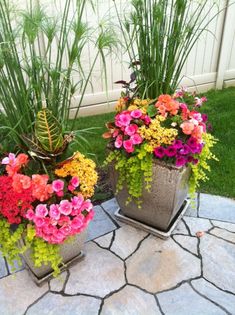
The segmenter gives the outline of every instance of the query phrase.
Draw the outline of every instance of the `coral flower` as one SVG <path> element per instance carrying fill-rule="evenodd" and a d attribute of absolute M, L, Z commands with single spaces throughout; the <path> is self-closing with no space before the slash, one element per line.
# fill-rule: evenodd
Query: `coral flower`
<path fill-rule="evenodd" d="M 29 189 L 31 186 L 31 178 L 25 175 L 21 174 L 16 174 L 13 176 L 13 180 L 12 185 L 14 191 L 20 193 L 24 190 Z"/>
<path fill-rule="evenodd" d="M 192 134 L 193 131 L 195 126 L 194 125 L 192 122 L 186 122 L 188 121 L 184 122 L 179 126 L 181 127 L 184 134 L 188 135 Z"/>

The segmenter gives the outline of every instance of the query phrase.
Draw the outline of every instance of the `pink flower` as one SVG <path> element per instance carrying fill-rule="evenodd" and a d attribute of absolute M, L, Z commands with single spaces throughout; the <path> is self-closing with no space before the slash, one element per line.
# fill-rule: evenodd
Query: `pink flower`
<path fill-rule="evenodd" d="M 51 205 L 50 206 L 49 214 L 52 219 L 59 220 L 60 216 L 60 213 L 58 205 L 53 204 Z"/>
<path fill-rule="evenodd" d="M 8 157 L 3 158 L 2 162 L 1 163 L 1 164 L 8 165 L 8 164 L 13 165 L 16 163 L 16 158 L 15 154 L 11 153 L 9 153 Z"/>
<path fill-rule="evenodd" d="M 68 236 L 71 232 L 71 226 L 69 225 L 64 225 L 66 226 L 62 226 L 59 231 L 61 232 L 66 236 Z"/>
<path fill-rule="evenodd" d="M 138 126 L 135 124 L 131 124 L 125 128 L 125 134 L 129 136 L 130 136 L 134 135 L 137 131 L 138 130 Z"/>
<path fill-rule="evenodd" d="M 134 117 L 132 118 L 137 119 L 141 117 L 142 115 L 142 114 L 141 110 L 137 109 L 135 111 L 134 109 L 131 113 L 131 117 Z"/>
<path fill-rule="evenodd" d="M 133 144 L 132 140 L 125 140 L 123 143 L 123 145 L 125 149 L 128 153 L 132 153 L 134 150 Z"/>
<path fill-rule="evenodd" d="M 88 212 L 90 212 L 92 210 L 93 206 L 90 200 L 85 200 L 87 201 L 83 202 L 82 207 L 81 205 L 80 210 L 81 212 L 85 210 Z"/>
<path fill-rule="evenodd" d="M 82 194 L 78 194 L 78 195 L 72 198 L 71 201 L 73 208 L 77 209 L 81 209 L 80 208 L 84 201 L 84 196 L 83 198 Z"/>
<path fill-rule="evenodd" d="M 46 204 L 41 204 L 37 205 L 37 206 L 35 210 L 35 213 L 37 217 L 42 218 L 43 218 L 48 215 L 48 211 L 47 206 Z"/>
<path fill-rule="evenodd" d="M 35 215 L 34 211 L 31 209 L 29 210 L 28 210 L 26 214 L 26 218 L 31 221 L 34 219 Z"/>
<path fill-rule="evenodd" d="M 72 204 L 67 200 L 62 200 L 60 203 L 59 209 L 60 213 L 65 214 L 63 215 L 67 215 L 71 214 L 72 210 Z"/>
<path fill-rule="evenodd" d="M 122 145 L 123 144 L 122 137 L 121 135 L 118 135 L 116 139 L 114 144 L 116 148 L 120 148 Z"/>
<path fill-rule="evenodd" d="M 125 112 L 121 113 L 122 114 L 116 116 L 117 120 L 116 119 L 116 124 L 118 127 L 127 126 L 130 124 L 132 118 L 131 117 L 129 113 L 130 112 Z"/>
<path fill-rule="evenodd" d="M 72 192 L 76 189 L 73 185 L 69 184 L 68 186 L 68 190 Z"/>
<path fill-rule="evenodd" d="M 59 192 L 63 190 L 64 188 L 64 182 L 61 180 L 54 180 L 52 183 L 52 188 L 54 192 Z"/>
<path fill-rule="evenodd" d="M 83 218 L 85 218 L 81 215 L 76 217 L 72 220 L 72 224 L 71 225 L 73 229 L 78 229 L 82 227 L 83 223 Z"/>
<path fill-rule="evenodd" d="M 137 145 L 143 142 L 143 141 L 142 137 L 138 134 L 137 133 L 133 135 L 130 137 L 130 139 L 134 145 Z"/>
<path fill-rule="evenodd" d="M 80 182 L 79 183 L 79 178 L 76 176 L 72 177 L 72 179 L 70 180 L 70 184 L 76 188 L 78 187 Z"/>
<path fill-rule="evenodd" d="M 43 218 L 35 216 L 34 218 L 34 222 L 37 227 L 42 227 L 45 223 L 43 219 Z"/>

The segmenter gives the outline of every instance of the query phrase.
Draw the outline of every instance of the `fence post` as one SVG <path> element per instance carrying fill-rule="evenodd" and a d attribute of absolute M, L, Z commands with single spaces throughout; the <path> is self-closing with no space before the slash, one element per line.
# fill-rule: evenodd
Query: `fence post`
<path fill-rule="evenodd" d="M 223 88 L 224 80 L 224 76 L 227 69 L 230 55 L 233 43 L 232 40 L 234 34 L 235 28 L 235 22 L 234 24 L 235 16 L 235 7 L 231 4 L 234 4 L 234 0 L 227 0 L 225 12 L 224 16 L 224 20 L 222 33 L 220 49 L 218 60 L 216 87 L 217 89 L 221 89 Z"/>

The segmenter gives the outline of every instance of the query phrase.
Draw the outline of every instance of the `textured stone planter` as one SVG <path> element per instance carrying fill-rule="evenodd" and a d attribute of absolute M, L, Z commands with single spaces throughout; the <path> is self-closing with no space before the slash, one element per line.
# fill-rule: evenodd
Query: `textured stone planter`
<path fill-rule="evenodd" d="M 73 241 L 64 243 L 65 244 L 58 245 L 60 248 L 60 255 L 62 256 L 63 262 L 62 267 L 61 265 L 61 270 L 65 269 L 74 262 L 83 257 L 83 254 L 82 250 L 85 242 L 86 236 L 86 230 L 81 233 L 75 236 Z M 43 265 L 40 267 L 35 267 L 31 256 L 33 250 L 29 249 L 21 255 L 26 264 L 26 268 L 30 271 L 29 272 L 33 279 L 38 285 L 52 277 L 52 273 L 53 271 L 50 265 Z M 20 246 L 24 246 L 24 241 L 23 238 L 20 242 Z"/>
<path fill-rule="evenodd" d="M 154 161 L 153 168 L 153 174 L 151 192 L 144 191 L 142 198 L 142 207 L 140 210 L 133 201 L 126 206 L 126 202 L 128 195 L 127 191 L 125 188 L 116 195 L 116 197 L 123 215 L 162 231 L 168 231 L 172 223 L 183 205 L 183 204 L 187 197 L 188 189 L 188 183 L 190 175 L 190 167 L 183 167 L 179 168 L 162 162 Z M 111 183 L 115 192 L 118 175 L 114 168 L 115 167 L 110 167 Z"/>

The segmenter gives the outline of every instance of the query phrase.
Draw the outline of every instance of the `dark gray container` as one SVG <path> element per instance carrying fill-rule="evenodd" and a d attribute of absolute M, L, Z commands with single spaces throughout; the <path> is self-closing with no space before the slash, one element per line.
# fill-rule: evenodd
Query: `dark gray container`
<path fill-rule="evenodd" d="M 153 172 L 151 190 L 150 192 L 143 190 L 142 201 L 142 207 L 140 210 L 133 201 L 127 205 L 126 202 L 128 195 L 126 188 L 125 188 L 116 195 L 117 200 L 123 215 L 140 222 L 148 225 L 162 231 L 168 231 L 169 228 L 174 219 L 177 215 L 187 197 L 188 191 L 188 184 L 191 171 L 190 167 L 178 167 L 154 160 L 153 167 Z M 118 177 L 118 173 L 114 169 L 114 167 L 110 167 L 111 183 L 115 192 Z"/>
<path fill-rule="evenodd" d="M 74 239 L 70 242 L 65 242 L 64 244 L 58 245 L 60 249 L 60 254 L 62 258 L 64 264 L 68 266 L 69 265 L 76 260 L 80 259 L 83 255 L 82 249 L 83 249 L 86 238 L 86 230 L 82 231 L 84 232 L 78 234 L 74 236 Z M 32 253 L 32 251 L 30 248 L 22 254 L 22 257 L 26 264 L 26 266 L 30 273 L 34 281 L 38 284 L 40 284 L 45 281 L 52 277 L 52 273 L 53 271 L 50 265 L 46 265 L 44 264 L 40 267 L 35 267 L 34 263 L 31 257 Z M 24 246 L 24 241 L 23 238 L 20 242 L 20 246 Z M 64 270 L 66 266 L 62 266 L 61 270 Z"/>

